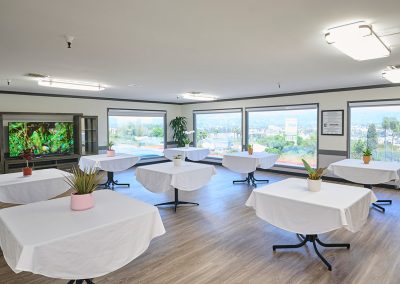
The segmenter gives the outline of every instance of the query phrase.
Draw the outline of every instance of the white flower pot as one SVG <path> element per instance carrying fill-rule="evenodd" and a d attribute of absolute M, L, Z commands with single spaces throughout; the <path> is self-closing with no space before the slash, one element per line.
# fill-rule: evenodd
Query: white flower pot
<path fill-rule="evenodd" d="M 185 144 L 185 148 L 189 148 L 190 146 L 190 144 Z"/>
<path fill-rule="evenodd" d="M 307 179 L 308 187 L 309 191 L 316 192 L 320 191 L 321 187 L 322 179 L 316 180 Z"/>
<path fill-rule="evenodd" d="M 182 165 L 182 159 L 178 158 L 180 159 L 173 159 L 174 166 L 177 167 Z"/>

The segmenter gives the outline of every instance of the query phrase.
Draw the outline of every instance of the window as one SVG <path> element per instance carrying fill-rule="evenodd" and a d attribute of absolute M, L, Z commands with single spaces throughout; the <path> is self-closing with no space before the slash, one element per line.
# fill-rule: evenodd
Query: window
<path fill-rule="evenodd" d="M 108 116 L 109 140 L 116 144 L 112 147 L 118 152 L 132 154 L 147 158 L 163 156 L 163 151 L 165 144 L 165 130 L 166 112 L 160 111 L 145 111 L 135 110 L 113 109 L 108 109 Z"/>
<path fill-rule="evenodd" d="M 194 111 L 195 139 L 197 147 L 210 149 L 210 157 L 222 158 L 225 153 L 237 152 L 242 150 L 242 113 L 241 109 L 229 109 L 231 110 L 208 111 Z"/>
<path fill-rule="evenodd" d="M 277 164 L 290 166 L 303 167 L 302 157 L 313 167 L 317 167 L 317 158 L 318 110 L 317 105 L 299 105 L 297 106 L 253 108 L 246 109 L 248 122 L 248 131 L 247 144 L 253 144 L 254 151 L 263 151 L 280 154 Z"/>
<path fill-rule="evenodd" d="M 368 146 L 372 151 L 374 160 L 387 161 L 400 161 L 400 101 L 384 101 L 380 102 L 368 102 L 350 103 L 350 158 L 361 159 L 363 150 Z"/>

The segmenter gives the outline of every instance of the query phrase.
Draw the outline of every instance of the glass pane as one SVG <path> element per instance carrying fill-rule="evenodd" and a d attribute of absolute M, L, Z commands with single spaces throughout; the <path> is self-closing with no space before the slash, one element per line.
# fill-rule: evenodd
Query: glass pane
<path fill-rule="evenodd" d="M 112 147 L 117 151 L 115 152 L 132 154 L 144 157 L 154 157 L 163 156 L 164 142 L 164 117 L 150 117 L 128 116 L 109 116 L 109 141 L 114 142 L 115 146 Z"/>
<path fill-rule="evenodd" d="M 218 113 L 196 114 L 196 146 L 202 148 L 206 148 L 210 149 L 210 155 L 208 156 L 222 158 L 225 153 L 229 153 L 241 151 L 242 146 L 242 138 L 241 134 L 242 130 L 242 113 Z"/>
<path fill-rule="evenodd" d="M 357 107 L 351 108 L 351 124 L 350 147 L 350 158 L 361 159 L 363 150 L 368 146 L 372 151 L 374 160 L 387 161 L 400 161 L 400 106 L 370 106 L 368 107 Z"/>
<path fill-rule="evenodd" d="M 279 154 L 279 158 L 277 164 L 303 167 L 302 158 L 308 161 L 311 166 L 317 167 L 317 109 L 306 109 L 304 110 L 287 110 L 271 111 L 249 112 L 248 116 L 249 134 L 249 144 L 253 144 L 254 151 L 258 152 L 265 151 L 271 153 L 275 153 Z"/>

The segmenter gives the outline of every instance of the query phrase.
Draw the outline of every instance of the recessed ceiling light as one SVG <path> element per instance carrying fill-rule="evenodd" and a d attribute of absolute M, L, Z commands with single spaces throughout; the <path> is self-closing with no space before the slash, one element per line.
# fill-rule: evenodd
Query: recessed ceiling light
<path fill-rule="evenodd" d="M 400 66 L 388 66 L 386 70 L 383 71 L 382 76 L 386 79 L 393 83 L 400 83 Z"/>
<path fill-rule="evenodd" d="M 138 85 L 134 83 L 126 85 L 129 87 L 135 87 Z"/>
<path fill-rule="evenodd" d="M 74 81 L 61 80 L 57 79 L 46 78 L 38 80 L 38 85 L 42 86 L 58 88 L 73 89 L 77 90 L 94 91 L 101 91 L 105 89 L 105 87 L 99 84 L 95 83 L 82 82 Z"/>
<path fill-rule="evenodd" d="M 374 32 L 371 26 L 362 21 L 354 23 L 345 25 L 328 29 L 328 33 L 325 34 L 325 38 L 329 45 L 331 44 L 344 53 L 354 59 L 360 61 L 390 56 L 390 50 Z"/>
<path fill-rule="evenodd" d="M 206 101 L 210 101 L 215 100 L 219 97 L 211 95 L 202 93 L 200 92 L 187 92 L 182 95 L 182 98 L 191 100 Z"/>

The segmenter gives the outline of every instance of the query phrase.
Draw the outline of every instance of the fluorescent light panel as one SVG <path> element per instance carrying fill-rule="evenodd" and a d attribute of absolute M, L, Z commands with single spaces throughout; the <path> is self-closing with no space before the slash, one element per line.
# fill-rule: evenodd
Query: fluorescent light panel
<path fill-rule="evenodd" d="M 42 86 L 58 88 L 71 89 L 77 90 L 94 91 L 101 91 L 105 89 L 105 87 L 100 85 L 100 84 L 81 82 L 73 81 L 69 81 L 54 79 L 46 78 L 38 81 L 38 85 Z"/>
<path fill-rule="evenodd" d="M 400 68 L 398 67 L 388 67 L 388 69 L 384 70 L 382 74 L 383 77 L 393 83 L 400 83 Z"/>
<path fill-rule="evenodd" d="M 209 101 L 216 100 L 217 98 L 216 96 L 205 94 L 198 92 L 187 92 L 189 93 L 184 93 L 182 96 L 182 98 L 192 100 L 205 101 Z"/>
<path fill-rule="evenodd" d="M 390 56 L 390 50 L 380 39 L 374 32 L 371 27 L 364 22 L 357 22 L 346 25 L 329 29 L 325 36 L 326 41 L 334 46 L 342 52 L 354 59 L 360 61 Z"/>

